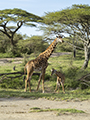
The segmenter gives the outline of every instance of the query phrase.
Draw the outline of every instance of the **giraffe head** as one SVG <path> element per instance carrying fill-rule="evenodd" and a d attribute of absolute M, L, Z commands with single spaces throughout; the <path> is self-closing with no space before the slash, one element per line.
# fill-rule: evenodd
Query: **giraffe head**
<path fill-rule="evenodd" d="M 59 35 L 55 37 L 57 37 L 57 42 L 62 42 L 60 43 L 64 42 L 62 39 L 62 37 L 63 36 Z"/>
<path fill-rule="evenodd" d="M 51 70 L 51 77 L 56 71 L 53 67 Z"/>

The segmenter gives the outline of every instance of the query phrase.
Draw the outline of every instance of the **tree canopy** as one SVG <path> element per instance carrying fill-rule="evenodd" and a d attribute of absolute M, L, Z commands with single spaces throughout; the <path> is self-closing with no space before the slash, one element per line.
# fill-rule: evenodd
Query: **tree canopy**
<path fill-rule="evenodd" d="M 83 34 L 87 37 L 86 35 L 89 35 L 90 19 L 90 6 L 86 5 L 73 5 L 73 6 L 68 8 L 61 11 L 54 12 L 48 13 L 46 13 L 45 17 L 44 15 L 44 20 L 45 24 L 55 25 L 54 26 L 53 30 L 52 28 L 51 31 L 64 32 L 71 34 L 73 34 L 73 31 L 79 33 L 81 33 L 83 36 Z M 86 31 L 88 34 L 85 35 Z M 57 28 L 58 26 L 58 30 Z"/>
<path fill-rule="evenodd" d="M 32 26 L 36 26 L 36 24 L 35 23 L 40 21 L 38 20 L 42 20 L 42 18 L 38 16 L 33 14 L 21 9 L 15 8 L 14 9 L 10 9 L 0 10 L 0 32 L 5 33 L 3 34 L 7 35 L 10 40 L 12 46 L 13 45 L 14 46 L 13 38 L 15 33 L 19 30 L 17 29 L 20 29 L 22 25 L 24 25 L 32 27 Z M 15 24 L 16 22 L 16 26 L 11 26 L 10 23 L 14 23 Z"/>
<path fill-rule="evenodd" d="M 43 17 L 44 21 L 42 21 L 46 24 L 47 24 L 46 28 L 42 28 L 45 30 L 46 34 L 64 33 L 66 33 L 71 36 L 75 36 L 77 37 L 77 41 L 81 41 L 83 44 L 84 45 L 85 57 L 84 67 L 86 68 L 88 66 L 88 62 L 90 57 L 90 43 L 89 45 L 90 41 L 89 39 L 90 31 L 90 6 L 88 5 L 71 5 L 73 6 L 69 7 L 66 9 L 59 11 L 54 12 L 50 12 L 46 13 L 47 14 Z"/>

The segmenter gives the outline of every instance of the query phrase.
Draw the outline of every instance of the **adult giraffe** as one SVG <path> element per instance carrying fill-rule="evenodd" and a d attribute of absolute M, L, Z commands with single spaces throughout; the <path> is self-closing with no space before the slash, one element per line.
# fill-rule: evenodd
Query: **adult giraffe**
<path fill-rule="evenodd" d="M 28 62 L 27 63 L 25 66 L 24 71 L 24 75 L 25 73 L 26 68 L 27 70 L 27 77 L 25 81 L 25 93 L 27 89 L 27 81 L 29 85 L 29 90 L 31 93 L 31 89 L 30 82 L 31 78 L 34 71 L 41 71 L 41 72 L 38 83 L 37 90 L 38 90 L 41 80 L 42 78 L 42 91 L 44 94 L 44 84 L 45 72 L 48 65 L 48 62 L 47 62 L 49 58 L 54 50 L 58 42 L 62 42 L 61 43 L 65 41 L 62 40 L 62 36 L 58 35 L 56 38 L 46 50 L 40 54 L 39 55 L 38 57 Z"/>

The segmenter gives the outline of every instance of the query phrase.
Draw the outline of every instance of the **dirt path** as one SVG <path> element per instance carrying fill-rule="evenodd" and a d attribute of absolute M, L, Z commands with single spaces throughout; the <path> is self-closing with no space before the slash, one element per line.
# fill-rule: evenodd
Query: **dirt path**
<path fill-rule="evenodd" d="M 0 98 L 0 119 L 3 120 L 90 120 L 90 101 L 80 101 L 82 102 L 78 101 L 76 102 L 72 101 L 68 102 L 64 101 L 53 101 L 47 100 L 43 98 L 41 98 L 34 100 L 23 98 Z M 45 112 L 33 113 L 29 113 L 31 107 L 32 109 L 33 107 L 37 107 L 45 109 L 48 108 L 55 108 L 53 109 L 60 108 L 70 108 L 70 109 L 72 108 L 80 110 L 82 110 L 86 113 L 69 114 L 61 114 L 58 116 L 57 117 L 56 112 Z"/>
<path fill-rule="evenodd" d="M 5 65 L 6 63 L 10 64 L 8 63 L 12 63 L 19 64 L 23 62 L 21 61 L 25 58 L 21 57 L 17 57 L 15 58 L 0 58 L 0 65 L 3 65 L 1 64 Z M 54 57 L 64 55 L 70 55 L 72 53 L 70 52 L 62 52 L 58 53 L 52 53 L 51 57 Z"/>

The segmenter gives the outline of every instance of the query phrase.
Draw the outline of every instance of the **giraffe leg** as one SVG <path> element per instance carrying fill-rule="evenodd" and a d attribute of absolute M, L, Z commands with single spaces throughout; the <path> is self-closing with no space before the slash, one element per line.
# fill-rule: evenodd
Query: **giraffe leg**
<path fill-rule="evenodd" d="M 60 91 L 60 82 L 58 85 L 58 94 Z"/>
<path fill-rule="evenodd" d="M 46 63 L 44 68 L 42 72 L 42 92 L 45 93 L 44 88 L 44 82 L 46 69 L 48 65 L 48 63 Z"/>
<path fill-rule="evenodd" d="M 31 88 L 30 84 L 31 76 L 28 81 L 29 89 L 30 93 L 31 92 Z"/>
<path fill-rule="evenodd" d="M 25 81 L 25 93 L 27 89 L 27 78 Z"/>
<path fill-rule="evenodd" d="M 29 78 L 29 74 L 27 72 L 27 77 L 25 81 L 25 93 L 27 90 L 27 83 Z"/>
<path fill-rule="evenodd" d="M 42 75 L 42 92 L 44 93 L 45 92 L 44 89 L 44 82 L 45 74 L 45 70 Z"/>
<path fill-rule="evenodd" d="M 65 93 L 64 86 L 64 85 L 61 81 L 62 90 L 63 88 L 63 93 Z"/>
<path fill-rule="evenodd" d="M 29 75 L 30 76 L 28 80 L 29 90 L 31 93 L 31 87 L 30 82 L 33 72 L 29 73 Z"/>
<path fill-rule="evenodd" d="M 38 82 L 37 91 L 38 91 L 41 80 L 42 76 L 42 74 L 41 72 Z"/>
<path fill-rule="evenodd" d="M 33 72 L 34 71 L 30 72 L 31 71 L 27 72 L 27 77 L 25 81 L 25 93 L 27 89 L 27 83 L 28 81 L 29 89 L 30 93 L 31 92 L 31 88 L 30 83 L 31 77 L 33 73 Z"/>
<path fill-rule="evenodd" d="M 62 78 L 58 78 L 58 94 L 60 91 L 60 85 L 61 81 L 60 83 L 61 79 Z"/>
<path fill-rule="evenodd" d="M 58 88 L 59 81 L 58 80 L 58 76 L 57 79 L 55 91 L 56 92 Z"/>

